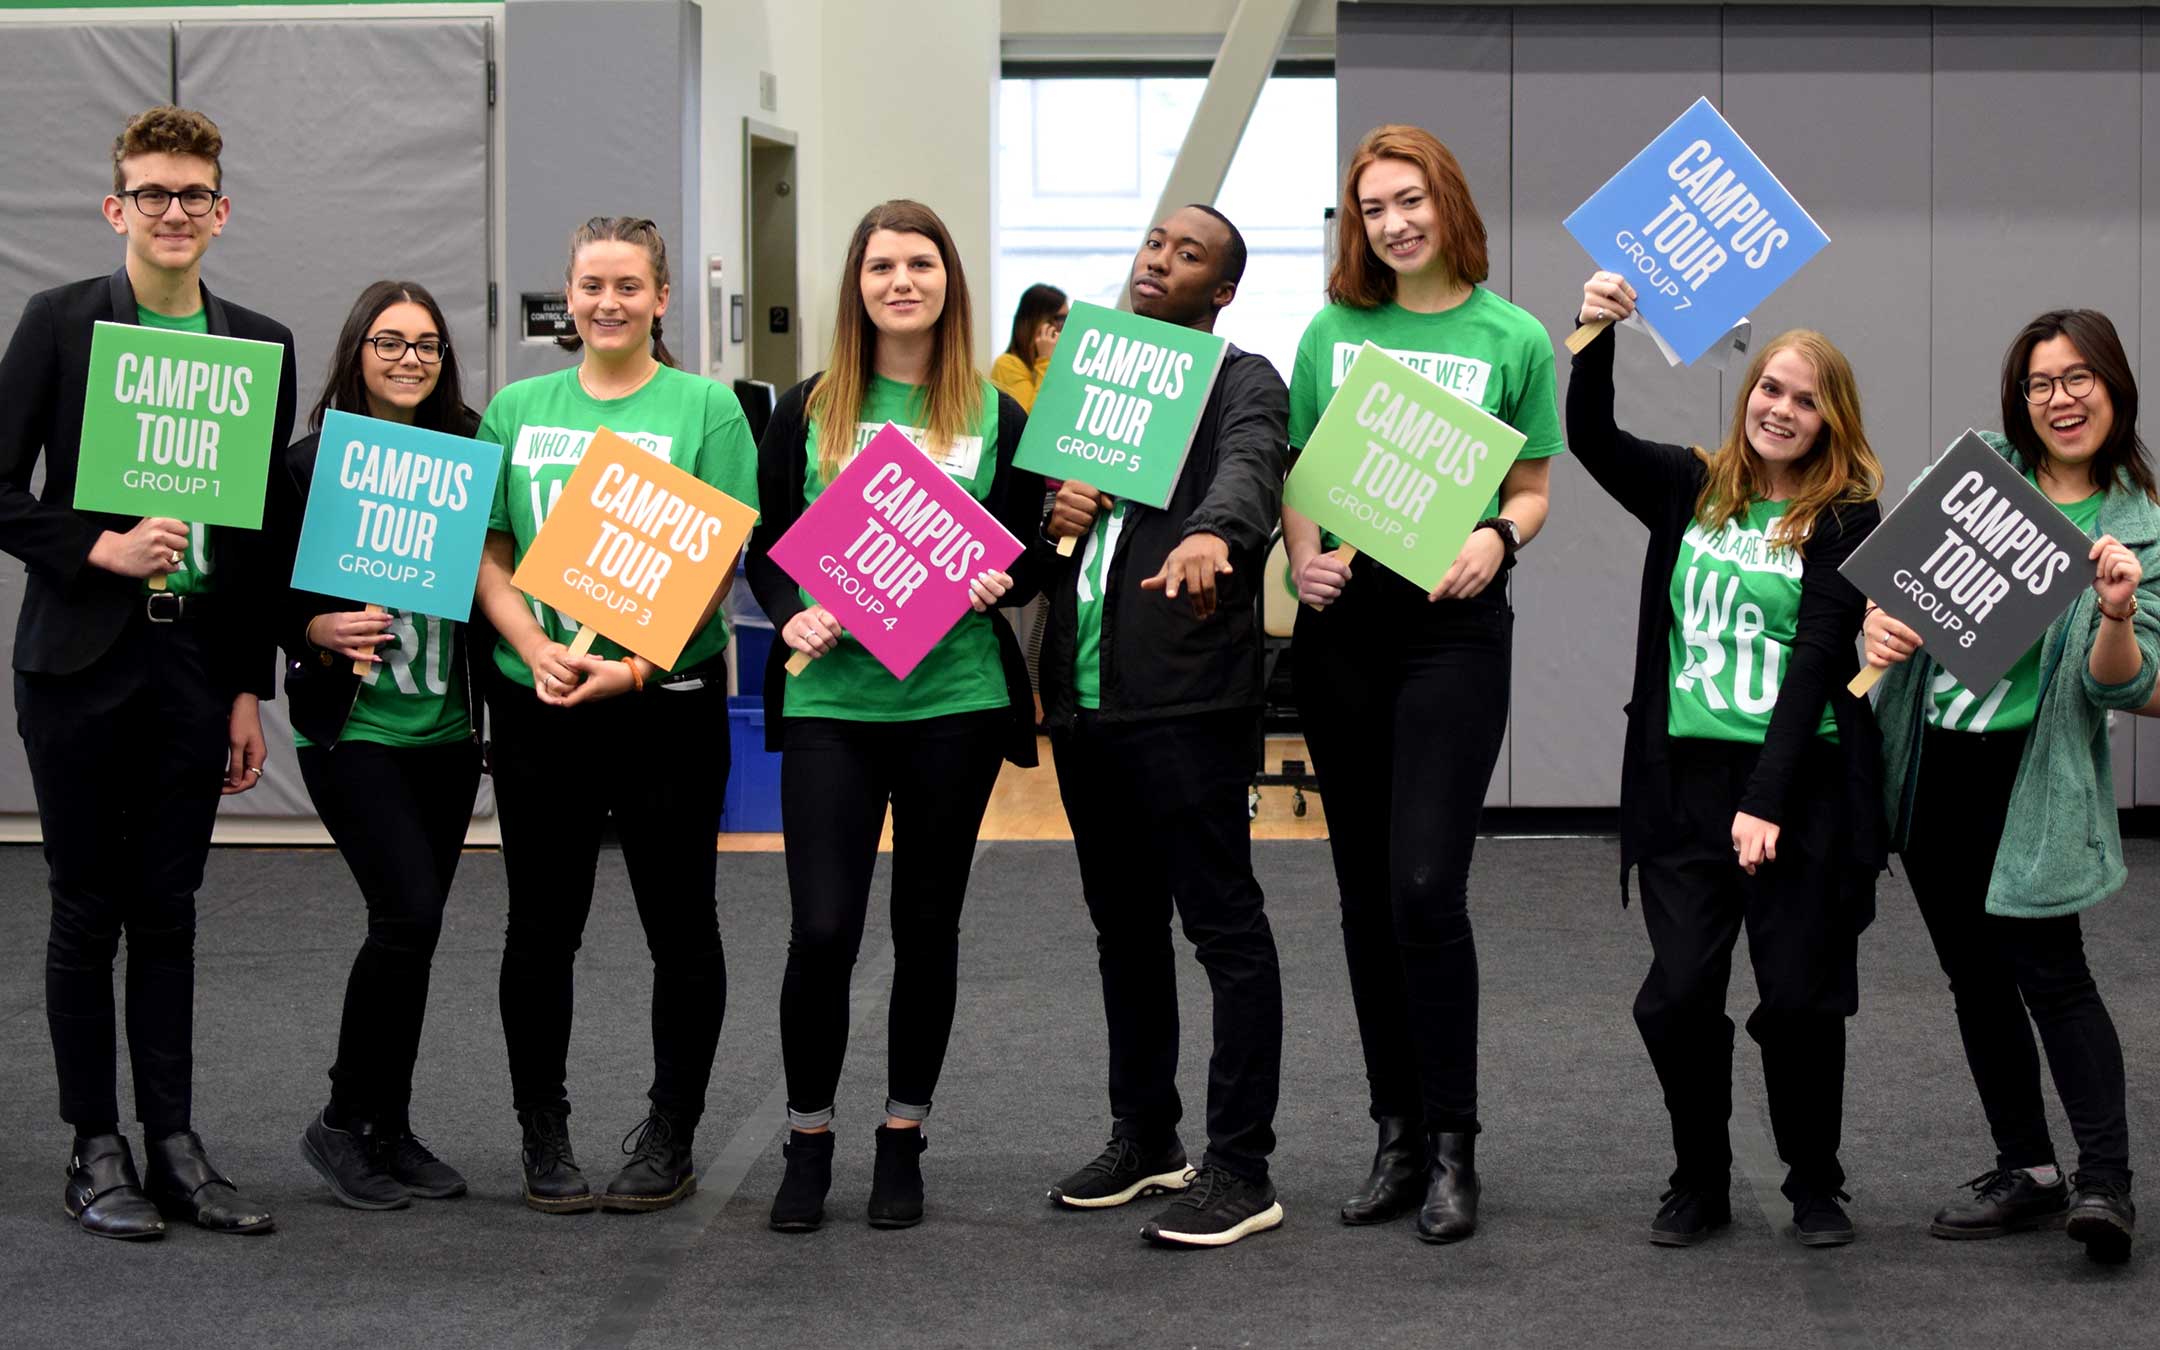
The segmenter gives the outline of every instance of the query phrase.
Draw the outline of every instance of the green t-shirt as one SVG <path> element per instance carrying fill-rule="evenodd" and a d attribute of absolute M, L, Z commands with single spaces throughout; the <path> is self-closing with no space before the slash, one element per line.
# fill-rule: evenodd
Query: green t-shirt
<path fill-rule="evenodd" d="M 1462 304 L 1438 314 L 1413 313 L 1392 301 L 1368 311 L 1332 303 L 1315 315 L 1300 338 L 1289 387 L 1288 443 L 1301 450 L 1365 342 L 1372 342 L 1444 388 L 1518 430 L 1527 438 L 1518 458 L 1528 461 L 1560 454 L 1565 448 L 1557 406 L 1552 341 L 1539 320 L 1483 287 L 1476 287 Z M 1497 492 L 1483 514 L 1498 515 Z"/>
<path fill-rule="evenodd" d="M 1804 560 L 1798 551 L 1771 546 L 1769 530 L 1785 513 L 1787 503 L 1759 501 L 1713 536 L 1697 521 L 1690 521 L 1669 586 L 1673 620 L 1669 641 L 1670 687 L 1667 728 L 1669 736 L 1760 744 L 1765 740 L 1797 626 Z M 1816 734 L 1835 741 L 1835 715 L 1826 702 Z"/>
<path fill-rule="evenodd" d="M 177 595 L 205 594 L 214 589 L 214 569 L 207 527 L 198 522 L 189 524 L 190 547 L 184 551 L 182 567 L 167 575 L 167 592 Z M 161 314 L 138 304 L 137 319 L 141 326 L 170 331 L 208 335 L 207 309 L 199 309 L 192 315 L 176 317 Z M 150 589 L 146 582 L 142 589 L 147 594 Z"/>
<path fill-rule="evenodd" d="M 1982 699 L 1946 670 L 1938 667 L 1930 683 L 1930 697 L 1925 714 L 1927 722 L 1945 729 L 1970 732 L 2005 731 L 2029 727 L 2035 719 L 2040 693 L 2041 642 L 2036 641 Z M 2057 504 L 2059 510 L 2080 530 L 2091 536 L 2096 529 L 2105 492 L 2096 492 L 2079 502 Z"/>
<path fill-rule="evenodd" d="M 353 706 L 338 738 L 338 743 L 365 741 L 393 747 L 432 746 L 469 739 L 472 730 L 463 685 L 463 673 L 455 658 L 456 621 L 392 609 L 390 630 L 396 643 L 380 649 L 383 658 L 363 677 Z M 315 743 L 296 731 L 295 744 L 304 748 Z"/>
<path fill-rule="evenodd" d="M 1073 682 L 1077 703 L 1084 709 L 1099 709 L 1101 696 L 1100 654 L 1105 593 L 1108 574 L 1126 518 L 1126 503 L 1120 498 L 1109 512 L 1098 514 L 1095 526 L 1086 539 L 1076 580 L 1077 598 Z"/>
<path fill-rule="evenodd" d="M 646 385 L 625 397 L 603 401 L 584 392 L 575 367 L 509 384 L 490 401 L 476 437 L 505 447 L 488 528 L 513 535 L 516 559 L 521 561 L 596 431 L 603 427 L 747 505 L 756 507 L 756 448 L 738 401 L 728 388 L 702 376 L 662 365 Z M 718 612 L 682 651 L 674 669 L 691 670 L 725 650 L 729 628 Z M 532 600 L 532 610 L 551 640 L 568 644 L 579 630 L 574 620 Z M 508 677 L 530 688 L 533 674 L 506 638 L 497 640 L 495 664 Z M 606 659 L 620 659 L 626 649 L 601 637 L 591 650 Z"/>
<path fill-rule="evenodd" d="M 789 717 L 822 717 L 865 722 L 900 722 L 1005 707 L 1009 699 L 991 615 L 969 613 L 927 653 L 905 681 L 897 680 L 859 643 L 849 639 L 786 682 L 784 712 Z M 998 463 L 998 395 L 991 385 L 981 382 L 983 407 L 975 434 L 961 436 L 943 455 L 928 451 L 920 427 L 919 388 L 873 376 L 860 411 L 850 458 L 890 420 L 936 460 L 949 476 L 979 501 L 988 496 Z M 819 466 L 820 428 L 813 419 L 806 426 L 805 508 L 815 501 L 827 485 Z M 806 604 L 814 603 L 806 589 L 801 595 Z"/>

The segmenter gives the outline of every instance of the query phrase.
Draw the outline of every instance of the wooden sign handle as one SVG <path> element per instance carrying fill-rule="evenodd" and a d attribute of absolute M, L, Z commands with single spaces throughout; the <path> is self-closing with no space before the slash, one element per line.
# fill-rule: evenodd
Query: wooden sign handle
<path fill-rule="evenodd" d="M 1864 698 L 1889 670 L 1887 666 L 1882 667 L 1867 665 L 1850 681 L 1847 687 L 1852 695 Z"/>
<path fill-rule="evenodd" d="M 1338 547 L 1331 555 L 1347 567 L 1353 564 L 1359 552 L 1355 546 L 1346 543 Z"/>
<path fill-rule="evenodd" d="M 785 664 L 785 670 L 790 677 L 799 676 L 807 670 L 814 659 L 808 652 L 795 651 L 789 658 Z"/>
<path fill-rule="evenodd" d="M 169 590 L 169 584 L 167 574 L 157 573 L 146 578 L 146 584 L 149 590 L 156 592 L 163 592 Z"/>
<path fill-rule="evenodd" d="M 572 658 L 588 655 L 599 635 L 596 628 L 589 625 L 582 627 L 568 647 L 568 653 Z"/>
<path fill-rule="evenodd" d="M 1078 542 L 1078 536 L 1069 535 L 1060 538 L 1057 543 L 1056 550 L 1059 557 L 1072 557 Z"/>
<path fill-rule="evenodd" d="M 1573 354 L 1580 354 L 1594 339 L 1614 322 L 1610 317 L 1583 324 L 1574 331 L 1565 341 L 1564 345 Z"/>
<path fill-rule="evenodd" d="M 355 659 L 353 663 L 353 672 L 355 676 L 366 677 L 377 662 L 367 659 Z M 370 603 L 365 606 L 365 612 L 369 614 L 383 614 L 387 612 L 385 608 L 378 604 Z"/>

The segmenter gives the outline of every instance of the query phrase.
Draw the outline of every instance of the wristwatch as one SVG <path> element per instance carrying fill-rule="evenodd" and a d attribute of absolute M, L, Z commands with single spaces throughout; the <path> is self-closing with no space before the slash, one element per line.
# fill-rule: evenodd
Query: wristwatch
<path fill-rule="evenodd" d="M 1478 529 L 1492 529 L 1500 536 L 1503 542 L 1505 560 L 1514 558 L 1520 547 L 1520 539 L 1515 522 L 1503 516 L 1495 516 L 1478 521 L 1473 528 L 1473 532 Z"/>

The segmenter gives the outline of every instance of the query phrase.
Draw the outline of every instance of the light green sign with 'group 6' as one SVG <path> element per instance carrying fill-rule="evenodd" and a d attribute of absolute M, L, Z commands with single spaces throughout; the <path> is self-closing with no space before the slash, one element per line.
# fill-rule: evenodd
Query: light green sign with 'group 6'
<path fill-rule="evenodd" d="M 260 528 L 284 351 L 278 344 L 101 322 L 95 327 L 87 382 L 74 506 L 79 510 L 173 518 L 205 524 Z"/>
<path fill-rule="evenodd" d="M 1439 386 L 1368 341 L 1358 355 L 1306 443 L 1286 484 L 1285 503 L 1426 591 L 1434 590 L 1454 561 L 1525 442 L 1525 435 Z"/>
<path fill-rule="evenodd" d="M 1227 349 L 1226 340 L 1205 332 L 1085 303 L 1074 303 L 1035 400 L 1014 464 L 1054 479 L 1077 479 L 1108 494 L 1159 509 L 1168 506 Z"/>

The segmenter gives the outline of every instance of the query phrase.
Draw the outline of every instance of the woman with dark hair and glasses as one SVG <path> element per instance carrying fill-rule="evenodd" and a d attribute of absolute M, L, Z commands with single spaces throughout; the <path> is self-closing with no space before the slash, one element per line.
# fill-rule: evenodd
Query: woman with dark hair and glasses
<path fill-rule="evenodd" d="M 1001 392 L 1013 398 L 1024 412 L 1031 409 L 1070 308 L 1066 293 L 1054 286 L 1037 282 L 1024 290 L 1016 310 L 1008 348 L 995 359 L 990 372 L 989 381 Z"/>
<path fill-rule="evenodd" d="M 299 767 L 315 808 L 356 878 L 368 910 L 368 930 L 348 977 L 329 1101 L 302 1133 L 302 1153 L 346 1206 L 373 1210 L 404 1208 L 413 1197 L 445 1198 L 465 1193 L 465 1180 L 426 1148 L 411 1130 L 408 1107 L 434 952 L 480 774 L 479 727 L 465 625 L 407 611 L 369 612 L 359 603 L 289 588 L 276 615 Z M 361 293 L 342 328 L 307 436 L 289 447 L 271 474 L 266 525 L 279 548 L 283 574 L 290 575 L 325 415 L 335 409 L 458 436 L 472 436 L 479 419 L 464 403 L 446 318 L 428 290 L 410 281 L 377 281 Z"/>
<path fill-rule="evenodd" d="M 2153 696 L 2160 635 L 2160 492 L 2136 427 L 2137 383 L 2113 323 L 2096 310 L 2064 310 L 2035 317 L 2014 339 L 2002 365 L 2000 401 L 2004 432 L 1982 435 L 2095 541 L 2089 552 L 2092 583 L 1995 687 L 1969 690 L 1922 652 L 1920 635 L 1875 607 L 1863 623 L 1866 660 L 1888 670 L 1876 706 L 1884 738 L 1886 803 L 1896 847 L 1952 991 L 1965 1052 L 1998 1151 L 1995 1163 L 1936 1215 L 1931 1229 L 1939 1238 L 1985 1238 L 2062 1223 L 2095 1261 L 2127 1260 L 2134 1231 L 2124 1061 L 2117 1032 L 2087 966 L 2079 914 L 2122 888 L 2127 878 L 2119 836 L 2108 735 L 2108 711 L 2138 709 Z M 2078 1147 L 2078 1170 L 2063 1178 L 2045 1117 L 2034 1025 Z"/>

